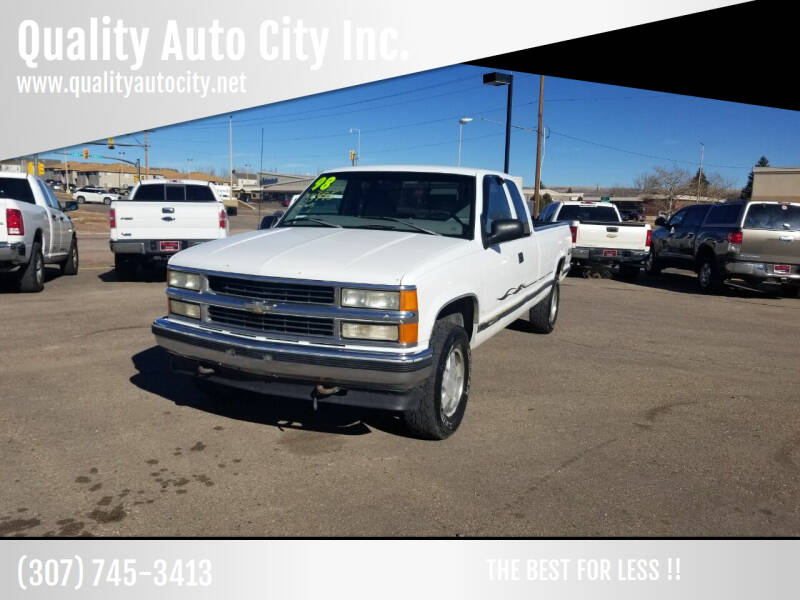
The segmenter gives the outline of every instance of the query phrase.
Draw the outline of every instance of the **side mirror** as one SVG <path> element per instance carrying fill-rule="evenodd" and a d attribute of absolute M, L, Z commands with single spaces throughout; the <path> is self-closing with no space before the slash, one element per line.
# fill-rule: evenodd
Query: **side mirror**
<path fill-rule="evenodd" d="M 261 230 L 273 228 L 280 218 L 283 216 L 284 212 L 282 211 L 275 211 L 272 215 L 268 215 L 263 217 L 259 226 L 259 230 Z"/>
<path fill-rule="evenodd" d="M 663 227 L 667 227 L 667 221 L 662 215 L 655 220 L 655 225 L 658 226 Z"/>
<path fill-rule="evenodd" d="M 487 247 L 524 236 L 524 226 L 522 222 L 518 220 L 508 219 L 501 220 L 497 220 L 492 223 L 490 235 L 486 238 L 485 243 Z"/>
<path fill-rule="evenodd" d="M 78 210 L 78 206 L 77 202 L 73 201 L 68 201 L 64 206 L 62 210 L 65 212 L 69 212 L 73 211 Z"/>

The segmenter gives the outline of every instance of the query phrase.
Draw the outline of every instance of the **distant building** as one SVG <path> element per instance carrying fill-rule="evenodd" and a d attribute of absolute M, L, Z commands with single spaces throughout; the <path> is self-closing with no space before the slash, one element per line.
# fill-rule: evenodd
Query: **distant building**
<path fill-rule="evenodd" d="M 776 201 L 800 201 L 800 167 L 754 167 L 754 172 L 752 196 L 753 200 Z"/>

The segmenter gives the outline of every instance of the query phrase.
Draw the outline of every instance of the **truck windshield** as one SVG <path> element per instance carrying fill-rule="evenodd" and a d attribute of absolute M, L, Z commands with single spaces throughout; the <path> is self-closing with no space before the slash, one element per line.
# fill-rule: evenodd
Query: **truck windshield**
<path fill-rule="evenodd" d="M 35 202 L 32 191 L 27 179 L 21 178 L 0 177 L 0 198 L 7 198 L 17 200 L 23 202 L 34 204 Z"/>
<path fill-rule="evenodd" d="M 277 226 L 282 227 L 331 227 L 394 230 L 472 239 L 474 230 L 475 177 L 440 173 L 376 172 L 348 172 L 323 174 L 294 202 Z"/>
<path fill-rule="evenodd" d="M 557 221 L 586 221 L 609 222 L 618 223 L 619 219 L 616 212 L 613 207 L 603 206 L 565 205 L 558 214 Z"/>
<path fill-rule="evenodd" d="M 786 230 L 800 230 L 800 205 L 784 203 L 782 204 L 754 204 L 749 206 L 744 224 L 744 228 L 757 229 Z"/>

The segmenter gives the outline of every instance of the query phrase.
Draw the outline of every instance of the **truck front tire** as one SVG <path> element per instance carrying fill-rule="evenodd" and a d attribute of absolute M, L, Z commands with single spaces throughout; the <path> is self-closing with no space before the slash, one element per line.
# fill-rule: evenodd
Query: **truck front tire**
<path fill-rule="evenodd" d="M 67 259 L 60 265 L 62 274 L 65 275 L 75 275 L 78 273 L 79 263 L 79 259 L 76 236 L 73 236 Z"/>
<path fill-rule="evenodd" d="M 469 397 L 471 370 L 471 354 L 468 336 L 463 326 L 460 315 L 451 315 L 437 321 L 433 329 L 431 340 L 434 370 L 430 376 L 416 391 L 419 397 L 419 404 L 416 410 L 403 412 L 403 421 L 411 434 L 422 439 L 442 440 L 454 433 L 461 423 Z"/>
<path fill-rule="evenodd" d="M 18 292 L 29 293 L 34 293 L 42 291 L 44 287 L 44 260 L 40 241 L 35 241 L 32 246 L 31 254 L 31 258 L 27 264 L 21 268 L 18 274 L 17 285 Z"/>
<path fill-rule="evenodd" d="M 557 321 L 560 302 L 560 286 L 557 279 L 553 285 L 549 294 L 529 311 L 529 321 L 531 330 L 537 333 L 548 334 L 552 332 Z"/>

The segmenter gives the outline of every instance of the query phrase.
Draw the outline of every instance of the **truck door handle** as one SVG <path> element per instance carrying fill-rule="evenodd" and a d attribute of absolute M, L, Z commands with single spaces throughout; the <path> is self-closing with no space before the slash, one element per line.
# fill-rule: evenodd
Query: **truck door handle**
<path fill-rule="evenodd" d="M 172 207 L 163 207 L 162 209 L 162 213 L 174 213 L 174 208 Z"/>
<path fill-rule="evenodd" d="M 162 220 L 167 221 L 174 221 L 175 219 L 175 218 L 170 216 L 169 216 L 162 217 Z"/>
<path fill-rule="evenodd" d="M 606 227 L 607 232 L 617 232 L 619 231 L 618 227 Z"/>

